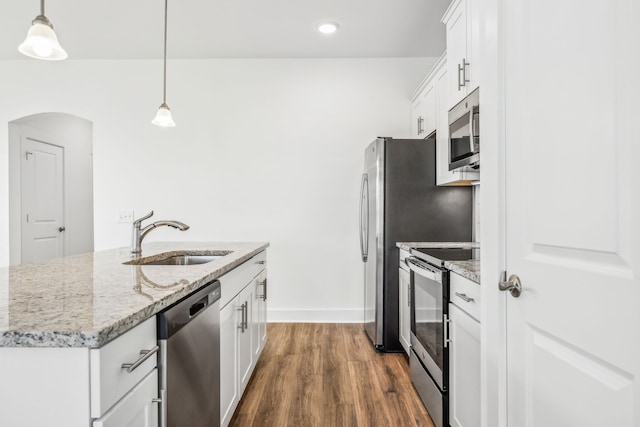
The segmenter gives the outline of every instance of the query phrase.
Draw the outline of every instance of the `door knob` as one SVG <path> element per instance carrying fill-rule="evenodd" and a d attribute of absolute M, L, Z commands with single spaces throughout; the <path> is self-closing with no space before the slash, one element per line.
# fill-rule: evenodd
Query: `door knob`
<path fill-rule="evenodd" d="M 63 226 L 62 226 L 58 228 L 58 231 L 61 232 L 65 231 L 67 229 Z"/>
<path fill-rule="evenodd" d="M 518 298 L 522 291 L 522 286 L 519 277 L 514 274 L 509 277 L 508 281 L 499 281 L 499 291 L 509 291 L 513 297 Z"/>

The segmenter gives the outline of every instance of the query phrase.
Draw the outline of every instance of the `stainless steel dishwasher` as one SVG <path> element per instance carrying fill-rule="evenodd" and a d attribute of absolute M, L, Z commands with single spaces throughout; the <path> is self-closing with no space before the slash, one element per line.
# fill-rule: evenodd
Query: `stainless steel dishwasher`
<path fill-rule="evenodd" d="M 220 349 L 219 345 L 220 327 L 220 282 L 216 280 L 200 290 L 180 301 L 158 314 L 158 323 L 160 354 L 160 393 L 162 404 L 160 408 L 160 427 L 203 427 L 220 426 Z"/>

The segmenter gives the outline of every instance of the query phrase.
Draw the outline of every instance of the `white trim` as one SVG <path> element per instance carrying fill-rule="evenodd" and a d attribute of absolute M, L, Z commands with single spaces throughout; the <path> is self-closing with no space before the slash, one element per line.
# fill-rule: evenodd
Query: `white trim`
<path fill-rule="evenodd" d="M 481 4 L 480 83 L 480 102 L 482 106 L 482 122 L 481 180 L 483 189 L 480 193 L 480 206 L 482 254 L 481 267 L 481 412 L 480 426 L 485 427 L 507 427 L 506 332 L 506 296 L 497 289 L 497 284 L 506 265 L 505 243 L 506 235 L 505 212 L 505 138 L 504 35 L 504 21 L 503 12 L 505 0 L 482 0 Z"/>
<path fill-rule="evenodd" d="M 294 322 L 299 323 L 363 323 L 364 315 L 362 309 L 268 309 L 267 314 L 267 321 L 270 323 L 290 323 Z"/>

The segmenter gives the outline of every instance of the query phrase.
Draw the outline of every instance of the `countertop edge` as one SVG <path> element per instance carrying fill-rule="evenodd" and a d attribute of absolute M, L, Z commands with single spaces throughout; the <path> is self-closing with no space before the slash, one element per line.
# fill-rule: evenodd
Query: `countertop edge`
<path fill-rule="evenodd" d="M 0 333 L 0 348 L 87 348 L 91 349 L 100 348 L 179 300 L 203 287 L 203 286 L 227 273 L 269 247 L 270 243 L 256 242 L 256 247 L 224 265 L 157 301 L 152 302 L 146 307 L 110 324 L 102 329 L 90 332 L 76 331 L 5 331 Z"/>

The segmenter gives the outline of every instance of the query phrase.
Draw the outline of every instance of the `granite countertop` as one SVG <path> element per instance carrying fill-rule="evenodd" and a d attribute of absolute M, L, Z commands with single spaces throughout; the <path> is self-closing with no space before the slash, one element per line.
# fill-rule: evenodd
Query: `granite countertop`
<path fill-rule="evenodd" d="M 84 347 L 97 348 L 102 346 L 173 303 L 226 273 L 268 247 L 269 243 L 208 243 L 173 242 L 169 243 L 145 243 L 141 257 L 163 259 L 169 251 L 191 251 L 203 254 L 213 254 L 223 251 L 233 251 L 227 255 L 205 264 L 182 266 L 144 265 L 123 265 L 132 259 L 128 247 L 54 259 L 44 262 L 0 268 L 0 347 Z"/>
<path fill-rule="evenodd" d="M 480 260 L 470 260 L 468 261 L 446 261 L 444 266 L 450 270 L 468 279 L 480 284 Z M 409 251 L 414 248 L 469 248 L 480 248 L 480 243 L 476 242 L 397 242 L 396 247 Z"/>

